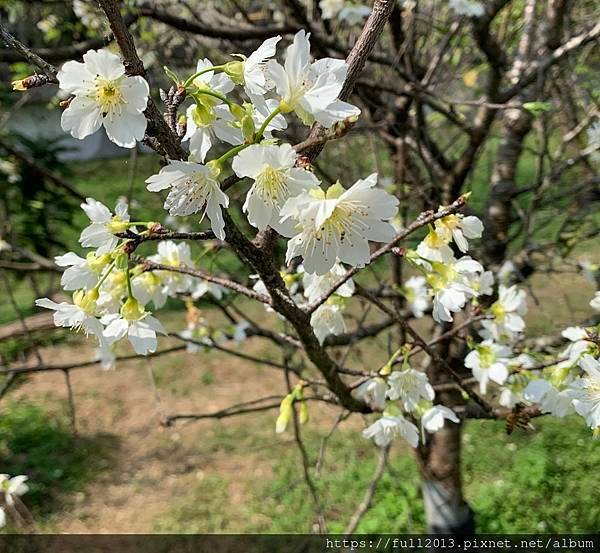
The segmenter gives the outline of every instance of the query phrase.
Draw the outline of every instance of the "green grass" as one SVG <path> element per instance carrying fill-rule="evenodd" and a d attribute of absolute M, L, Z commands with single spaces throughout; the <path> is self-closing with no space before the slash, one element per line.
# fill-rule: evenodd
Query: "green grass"
<path fill-rule="evenodd" d="M 574 532 L 596 532 L 600 523 L 600 505 L 597 500 L 598 486 L 596 476 L 600 467 L 600 445 L 592 440 L 590 433 L 578 417 L 563 420 L 547 419 L 536 421 L 537 432 L 533 433 L 519 432 L 507 437 L 501 423 L 473 421 L 467 425 L 464 433 L 463 470 L 466 497 L 477 513 L 477 528 L 479 533 Z M 269 436 L 258 436 L 256 440 L 265 440 L 265 454 L 256 462 L 272 463 L 272 476 L 258 482 L 244 474 L 228 475 L 207 474 L 182 497 L 173 502 L 170 512 L 156 524 L 156 530 L 163 532 L 304 532 L 309 530 L 314 518 L 314 510 L 303 478 L 298 452 L 291 440 L 275 445 L 269 444 Z M 344 430 L 335 435 L 328 448 L 321 476 L 316 480 L 324 505 L 330 532 L 341 532 L 363 495 L 376 465 L 376 450 L 358 432 Z M 382 477 L 374 498 L 373 506 L 359 524 L 358 533 L 416 533 L 425 531 L 425 519 L 417 469 L 411 455 L 405 450 L 395 449 L 390 456 L 391 470 Z M 242 430 L 219 433 L 217 444 L 232 456 L 243 452 L 249 443 Z M 314 463 L 321 438 L 313 431 L 307 431 L 305 440 Z M 246 501 L 231 504 L 229 488 L 241 482 L 245 489 Z"/>
<path fill-rule="evenodd" d="M 110 435 L 75 436 L 65 415 L 61 413 L 54 413 L 34 404 L 21 401 L 20 403 L 9 403 L 4 405 L 0 419 L 0 464 L 2 471 L 12 475 L 24 474 L 29 476 L 29 491 L 24 499 L 27 506 L 34 513 L 37 523 L 45 523 L 50 521 L 53 514 L 67 506 L 73 494 L 84 491 L 85 486 L 105 470 L 111 467 L 111 459 L 118 447 L 117 439 Z"/>
<path fill-rule="evenodd" d="M 563 419 L 537 419 L 535 432 L 517 432 L 507 437 L 500 422 L 474 421 L 467 423 L 463 438 L 463 474 L 466 497 L 477 513 L 477 530 L 482 533 L 522 533 L 531 532 L 594 533 L 600 523 L 600 505 L 597 500 L 598 486 L 596 476 L 600 467 L 600 444 L 594 442 L 579 417 Z M 291 533 L 308 531 L 314 521 L 314 511 L 303 477 L 298 451 L 289 435 L 273 437 L 271 417 L 263 415 L 235 426 L 218 423 L 197 443 L 197 453 L 211 457 L 219 454 L 238 459 L 250 456 L 244 471 L 216 471 L 214 463 L 202 469 L 182 497 L 175 497 L 155 524 L 154 531 L 174 533 L 243 532 Z M 0 419 L 0 462 L 2 470 L 12 475 L 27 474 L 30 478 L 30 490 L 24 499 L 42 528 L 51 529 L 74 496 L 106 470 L 114 470 L 112 454 L 118 446 L 113 436 L 74 437 L 67 418 L 29 403 L 11 403 L 6 407 Z M 320 475 L 315 478 L 331 532 L 341 532 L 362 497 L 376 465 L 377 451 L 357 430 L 340 429 L 327 446 Z M 419 533 L 426 529 L 417 468 L 408 448 L 396 445 L 390 456 L 390 467 L 380 481 L 372 506 L 359 525 L 358 533 Z M 322 436 L 308 425 L 304 433 L 311 461 L 314 467 Z M 266 475 L 256 478 L 251 468 L 261 465 Z M 232 489 L 242 489 L 242 500 L 232 501 Z"/>
<path fill-rule="evenodd" d="M 600 489 L 595 476 L 600 468 L 600 443 L 591 439 L 591 433 L 577 416 L 561 420 L 548 418 L 534 423 L 538 429 L 536 433 L 518 432 L 508 437 L 502 432 L 502 423 L 471 422 L 467 430 L 463 468 L 467 495 L 478 515 L 478 528 L 480 532 L 497 533 L 553 532 L 558 533 L 596 533 L 600 525 L 600 504 L 597 500 Z"/>

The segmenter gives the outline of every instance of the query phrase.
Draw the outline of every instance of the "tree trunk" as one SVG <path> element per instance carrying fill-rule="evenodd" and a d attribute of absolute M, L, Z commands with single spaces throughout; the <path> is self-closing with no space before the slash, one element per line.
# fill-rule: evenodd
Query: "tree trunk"
<path fill-rule="evenodd" d="M 422 488 L 428 532 L 434 534 L 472 535 L 475 531 L 475 522 L 474 513 L 463 497 L 460 458 L 460 452 L 462 424 L 447 423 L 443 429 L 430 436 L 427 445 L 420 448 L 417 453 L 420 463 L 423 480 Z"/>
<path fill-rule="evenodd" d="M 461 443 L 462 423 L 454 423 L 447 421 L 442 429 L 432 434 L 428 434 L 426 443 L 416 450 L 423 480 L 422 488 L 428 532 L 434 534 L 472 535 L 475 531 L 475 519 L 473 511 L 464 499 L 462 487 L 461 466 Z M 449 362 L 458 373 L 464 370 L 464 344 L 453 347 L 448 343 L 442 343 L 437 346 L 437 353 Z M 455 389 L 438 392 L 436 399 L 441 405 L 456 406 L 465 403 L 460 392 Z M 432 386 L 447 381 L 447 373 L 439 366 L 429 360 L 426 371 Z M 435 335 L 451 330 L 453 322 L 437 326 Z"/>

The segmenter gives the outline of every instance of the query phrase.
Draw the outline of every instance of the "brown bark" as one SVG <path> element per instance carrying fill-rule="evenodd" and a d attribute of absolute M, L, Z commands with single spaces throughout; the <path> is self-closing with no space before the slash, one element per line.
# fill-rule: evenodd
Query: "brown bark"
<path fill-rule="evenodd" d="M 416 452 L 423 479 L 422 488 L 428 529 L 429 533 L 447 533 L 461 535 L 473 534 L 475 521 L 473 511 L 464 499 L 462 488 L 461 465 L 461 446 L 462 422 L 458 424 L 447 422 L 441 430 L 427 437 L 427 443 L 419 447 Z M 449 341 L 443 341 L 435 349 L 437 354 L 449 360 L 457 372 L 464 370 L 462 361 L 465 352 L 463 347 L 451 348 Z M 436 399 L 442 405 L 460 405 L 465 402 L 457 389 L 438 392 Z M 443 367 L 434 362 L 430 362 L 426 372 L 433 387 L 447 378 Z M 437 336 L 447 332 L 453 327 L 451 322 L 437 328 Z"/>

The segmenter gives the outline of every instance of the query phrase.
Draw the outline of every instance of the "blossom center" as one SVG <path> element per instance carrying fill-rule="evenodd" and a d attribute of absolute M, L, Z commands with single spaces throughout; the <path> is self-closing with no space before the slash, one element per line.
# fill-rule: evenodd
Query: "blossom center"
<path fill-rule="evenodd" d="M 100 77 L 96 77 L 96 88 L 95 97 L 96 101 L 100 106 L 104 116 L 113 114 L 114 113 L 120 113 L 125 101 L 118 85 L 117 81 L 113 81 Z"/>
<path fill-rule="evenodd" d="M 441 232 L 445 235 L 451 235 L 452 231 L 453 231 L 460 227 L 461 222 L 460 218 L 455 215 L 449 215 L 441 219 L 436 222 L 436 225 Z"/>
<path fill-rule="evenodd" d="M 323 239 L 326 244 L 339 241 L 343 242 L 349 233 L 352 234 L 356 233 L 360 234 L 369 229 L 369 225 L 361 219 L 368 216 L 368 210 L 362 205 L 355 202 L 341 202 L 335 207 L 332 213 L 317 231 L 316 236 L 317 241 Z"/>
<path fill-rule="evenodd" d="M 264 203 L 276 206 L 281 204 L 288 194 L 288 188 L 285 179 L 285 172 L 281 169 L 276 169 L 266 164 L 263 169 L 256 179 L 257 187 L 257 192 Z"/>
<path fill-rule="evenodd" d="M 490 309 L 495 318 L 498 322 L 502 322 L 504 319 L 506 314 L 506 310 L 503 305 L 499 302 L 495 302 Z"/>
<path fill-rule="evenodd" d="M 600 404 L 600 381 L 589 378 L 585 378 L 584 381 L 584 387 L 586 399 L 591 402 L 595 403 Z"/>
<path fill-rule="evenodd" d="M 495 359 L 495 355 L 493 351 L 489 347 L 485 346 L 479 346 L 479 354 L 480 366 L 483 368 L 488 368 L 494 363 Z"/>
<path fill-rule="evenodd" d="M 107 230 L 112 234 L 118 234 L 126 231 L 129 227 L 128 221 L 124 221 L 119 215 L 115 215 L 107 225 Z"/>
<path fill-rule="evenodd" d="M 394 387 L 398 392 L 401 398 L 409 397 L 415 393 L 418 390 L 420 383 L 416 376 L 409 371 L 406 371 L 400 374 L 402 375 L 394 381 Z"/>
<path fill-rule="evenodd" d="M 442 290 L 446 288 L 457 279 L 458 273 L 452 264 L 448 265 L 436 262 L 430 262 L 435 273 L 429 273 L 426 278 L 432 288 L 437 291 Z"/>

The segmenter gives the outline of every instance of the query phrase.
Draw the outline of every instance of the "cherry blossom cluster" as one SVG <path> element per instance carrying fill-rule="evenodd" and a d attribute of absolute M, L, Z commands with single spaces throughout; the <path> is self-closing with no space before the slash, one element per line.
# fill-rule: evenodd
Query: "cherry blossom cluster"
<path fill-rule="evenodd" d="M 222 183 L 227 171 L 250 182 L 242 207 L 248 224 L 260 232 L 270 228 L 287 240 L 286 265 L 280 273 L 294 303 L 301 308 L 319 305 L 311 311 L 310 324 L 319 343 L 326 346 L 328 337 L 346 333 L 344 311 L 357 286 L 350 277 L 337 286 L 349 268 L 364 267 L 371 262 L 371 243 L 391 243 L 397 235 L 398 199 L 378 185 L 378 174 L 372 174 L 345 188 L 339 181 L 326 188 L 293 147 L 272 135 L 286 128 L 291 117 L 308 126 L 317 123 L 327 129 L 357 118 L 361 110 L 339 98 L 348 68 L 343 60 L 328 58 L 312 61 L 308 34 L 300 30 L 286 50 L 283 64 L 275 59 L 280 36 L 269 38 L 248 57 L 239 55 L 227 63 L 216 65 L 208 59 L 198 61 L 195 72 L 184 80 L 167 71 L 189 103 L 181 123 L 186 129 L 180 136 L 189 149 L 187 160 L 169 159 L 160 171 L 146 180 L 148 191 L 164 195 L 164 208 L 172 219 L 194 216 L 199 224 L 207 223 L 217 240 L 225 240 L 230 199 Z M 538 368 L 542 361 L 522 347 L 527 294 L 508 281 L 510 271 L 499 271 L 497 289 L 493 274 L 468 255 L 469 241 L 481 237 L 484 226 L 476 216 L 450 212 L 441 207 L 420 244 L 402 254 L 414 272 L 398 291 L 414 319 L 429 313 L 438 324 L 450 323 L 463 310 L 480 313 L 477 338 L 470 337 L 465 362 L 482 396 L 499 391 L 499 404 L 511 408 L 520 403 L 539 404 L 541 409 L 561 417 L 576 410 L 595 431 L 600 425 L 600 376 L 598 344 L 590 329 L 572 328 L 562 334 L 572 342 L 556 364 Z M 126 337 L 138 354 L 145 355 L 157 350 L 157 335 L 167 332 L 154 314 L 171 298 L 181 298 L 187 306 L 186 328 L 180 334 L 192 352 L 230 340 L 242 342 L 251 326 L 246 320 L 226 328 L 213 328 L 193 303 L 207 292 L 219 300 L 226 291 L 212 279 L 188 274 L 196 267 L 188 244 L 159 240 L 156 254 L 143 261 L 134 258 L 135 240 L 149 238 L 163 227 L 154 221 L 131 221 L 126 203 L 120 200 L 113 211 L 90 197 L 81 206 L 91 222 L 80 235 L 80 246 L 91 249 L 84 258 L 71 251 L 55 259 L 63 269 L 62 287 L 73 294 L 72 302 L 56 302 L 44 297 L 35 304 L 53 310 L 55 324 L 95 336 L 103 366 L 114 366 L 114 345 Z M 109 138 L 119 146 L 132 147 L 145 138 L 149 87 L 144 78 L 127 76 L 120 58 L 106 50 L 86 52 L 83 63 L 69 61 L 58 74 L 60 88 L 72 96 L 62 116 L 63 129 L 80 140 L 104 127 Z M 375 376 L 354 385 L 352 394 L 383 415 L 363 433 L 382 447 L 399 435 L 414 447 L 449 421 L 459 422 L 454 410 L 435 403 L 435 392 L 425 373 L 410 366 L 410 348 L 404 344 Z M 285 429 L 294 401 L 306 409 L 301 384 L 283 400 L 277 430 Z M 321 1 L 321 9 L 342 13 L 349 3 Z M 269 290 L 257 275 L 253 287 L 259 297 L 269 298 Z M 451 3 L 455 11 L 462 4 L 479 5 L 465 0 Z M 591 305 L 600 308 L 600 292 Z"/>
<path fill-rule="evenodd" d="M 560 417 L 575 413 L 583 416 L 596 437 L 600 437 L 600 345 L 597 328 L 569 327 L 561 335 L 571 343 L 557 356 L 541 356 L 523 348 L 527 299 L 525 291 L 509 283 L 515 272 L 510 261 L 497 272 L 500 280 L 495 301 L 485 308 L 478 339 L 468 339 L 470 350 L 463 362 L 479 385 L 479 394 L 484 397 L 490 392 L 489 383 L 497 384 L 497 402 L 510 410 L 518 404 L 539 406 L 541 412 Z M 457 214 L 438 219 L 425 238 L 414 251 L 408 251 L 406 255 L 424 275 L 407 279 L 403 292 L 415 319 L 423 316 L 432 300 L 432 316 L 437 322 L 452 321 L 454 313 L 461 311 L 469 301 L 474 308 L 478 306 L 480 296 L 492 296 L 494 292 L 494 277 L 491 271 L 484 271 L 480 264 L 466 255 L 456 259 L 453 250 L 465 252 L 469 249 L 468 239 L 481 236 L 484 227 L 476 217 Z M 386 446 L 396 437 L 403 437 L 413 448 L 419 444 L 419 435 L 425 443 L 426 431 L 434 432 L 442 428 L 446 420 L 458 422 L 456 414 L 446 406 L 434 404 L 435 392 L 426 375 L 410 367 L 407 348 L 400 348 L 379 372 L 379 376 L 365 381 L 355 388 L 354 393 L 384 415 L 362 433 L 366 438 L 373 438 L 377 445 Z M 589 306 L 600 311 L 600 291 L 596 293 Z M 398 358 L 403 355 L 402 370 L 391 371 Z M 421 432 L 414 423 L 420 419 Z M 454 250 L 448 246 L 454 242 Z"/>

